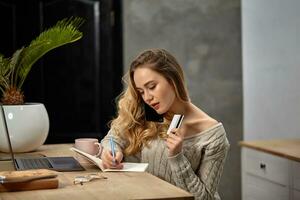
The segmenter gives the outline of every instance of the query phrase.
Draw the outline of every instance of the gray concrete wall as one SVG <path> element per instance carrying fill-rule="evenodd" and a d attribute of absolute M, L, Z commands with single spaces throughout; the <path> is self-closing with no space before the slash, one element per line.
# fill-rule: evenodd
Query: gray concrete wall
<path fill-rule="evenodd" d="M 222 198 L 230 200 L 236 199 L 240 199 L 240 190 L 241 186 L 240 171 L 240 150 L 236 143 L 242 139 L 242 124 L 243 120 L 242 105 L 242 86 L 241 53 L 240 0 L 229 0 L 225 1 L 219 0 L 123 0 L 124 45 L 125 71 L 130 62 L 138 52 L 147 48 L 165 48 L 175 55 L 184 68 L 192 101 L 198 106 L 212 116 L 223 123 L 226 128 L 231 147 L 220 186 L 219 191 Z"/>

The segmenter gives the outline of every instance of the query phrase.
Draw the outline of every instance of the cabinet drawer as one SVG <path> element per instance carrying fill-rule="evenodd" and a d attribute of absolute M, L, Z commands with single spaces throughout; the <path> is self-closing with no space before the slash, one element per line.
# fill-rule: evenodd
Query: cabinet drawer
<path fill-rule="evenodd" d="M 242 156 L 245 173 L 263 178 L 273 182 L 281 184 L 285 186 L 289 185 L 289 164 L 288 160 L 277 156 L 272 155 L 262 152 L 259 151 L 246 148 L 243 148 L 242 151 L 243 156 Z"/>
<path fill-rule="evenodd" d="M 282 186 L 281 184 L 277 184 L 269 181 L 265 179 L 248 174 L 247 176 L 246 174 L 244 185 L 245 183 L 245 192 L 243 195 L 243 200 L 289 200 L 289 190 L 287 186 Z"/>
<path fill-rule="evenodd" d="M 292 182 L 293 188 L 299 190 L 300 192 L 300 162 L 292 161 L 291 160 L 292 164 Z"/>

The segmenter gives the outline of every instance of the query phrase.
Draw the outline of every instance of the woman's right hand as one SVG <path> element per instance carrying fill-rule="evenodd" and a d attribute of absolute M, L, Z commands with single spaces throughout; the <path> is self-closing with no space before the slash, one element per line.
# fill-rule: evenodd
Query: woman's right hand
<path fill-rule="evenodd" d="M 111 150 L 105 149 L 103 149 L 103 151 L 101 155 L 102 163 L 103 161 L 103 166 L 105 169 L 110 168 L 121 169 L 123 168 L 123 164 L 121 163 L 123 158 L 123 153 L 119 151 L 116 152 L 115 159 L 115 163 L 114 161 Z"/>

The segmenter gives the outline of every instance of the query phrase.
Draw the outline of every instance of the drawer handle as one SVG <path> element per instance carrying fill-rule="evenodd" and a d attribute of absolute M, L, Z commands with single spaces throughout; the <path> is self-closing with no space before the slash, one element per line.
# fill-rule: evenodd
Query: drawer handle
<path fill-rule="evenodd" d="M 260 163 L 260 168 L 262 169 L 266 169 L 266 164 L 262 163 Z"/>

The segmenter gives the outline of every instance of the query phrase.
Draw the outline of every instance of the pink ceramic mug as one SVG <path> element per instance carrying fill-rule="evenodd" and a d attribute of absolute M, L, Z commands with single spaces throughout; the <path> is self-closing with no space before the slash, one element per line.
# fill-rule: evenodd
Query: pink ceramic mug
<path fill-rule="evenodd" d="M 94 138 L 77 138 L 79 139 L 75 139 L 75 143 L 74 147 L 84 152 L 95 156 L 98 157 L 101 155 L 102 148 L 100 142 L 99 144 L 98 139 Z M 86 159 L 82 159 L 83 157 L 79 155 L 77 155 L 76 158 L 77 159 L 81 162 L 85 162 L 87 161 Z"/>

